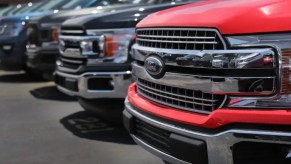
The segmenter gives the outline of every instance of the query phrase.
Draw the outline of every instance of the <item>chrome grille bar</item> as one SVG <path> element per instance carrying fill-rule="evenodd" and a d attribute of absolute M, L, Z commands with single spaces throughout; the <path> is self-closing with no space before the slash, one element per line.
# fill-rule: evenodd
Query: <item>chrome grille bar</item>
<path fill-rule="evenodd" d="M 160 90 L 149 87 L 146 87 L 148 86 L 141 84 L 143 83 L 139 83 L 139 86 L 143 88 L 148 90 L 152 90 L 158 92 L 170 95 L 171 96 L 177 96 L 177 95 L 172 93 L 172 89 L 171 92 L 167 92 Z M 219 100 L 209 99 L 205 99 L 193 97 L 181 95 L 178 96 L 180 97 L 193 100 L 195 101 L 196 100 L 201 101 L 212 102 L 216 102 Z"/>
<path fill-rule="evenodd" d="M 225 44 L 222 38 L 219 34 L 215 29 L 207 29 L 183 28 L 177 29 L 179 28 L 145 28 L 141 29 L 137 29 L 137 42 L 140 46 L 158 48 L 170 49 L 187 50 L 208 50 L 221 49 L 225 49 Z"/>
<path fill-rule="evenodd" d="M 138 41 L 147 41 L 154 42 L 169 43 L 183 43 L 192 44 L 190 43 L 195 44 L 218 44 L 218 42 L 214 41 L 213 42 L 209 42 L 203 41 L 205 42 L 191 41 L 173 41 L 159 40 L 155 40 L 145 39 L 137 38 Z"/>
<path fill-rule="evenodd" d="M 192 102 L 193 101 L 189 101 L 181 99 L 168 96 L 163 95 L 158 93 L 153 92 L 149 90 L 147 90 L 141 87 L 137 88 L 143 91 L 141 92 L 145 92 L 149 93 L 157 95 L 155 96 L 160 96 L 160 97 L 174 100 L 181 101 L 187 103 L 191 103 L 197 105 L 201 105 L 210 106 L 210 107 L 214 104 L 208 104 L 198 103 L 194 101 Z"/>
<path fill-rule="evenodd" d="M 60 59 L 62 62 L 62 66 L 68 68 L 68 69 L 72 69 L 75 70 L 79 68 L 80 66 L 85 64 L 87 60 L 86 58 L 78 58 L 66 57 L 61 55 Z"/>
<path fill-rule="evenodd" d="M 73 60 L 62 58 L 61 58 L 62 61 L 70 63 L 78 64 L 82 64 L 84 62 L 82 61 L 77 60 Z"/>
<path fill-rule="evenodd" d="M 215 35 L 214 37 L 197 37 L 183 36 L 162 36 L 148 35 L 139 35 L 139 37 L 155 38 L 168 38 L 173 39 L 171 38 L 178 39 L 215 39 Z"/>

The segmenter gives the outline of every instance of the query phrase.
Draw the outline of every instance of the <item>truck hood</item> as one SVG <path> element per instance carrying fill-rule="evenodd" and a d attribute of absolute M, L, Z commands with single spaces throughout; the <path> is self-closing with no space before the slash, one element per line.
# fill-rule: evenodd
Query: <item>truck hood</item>
<path fill-rule="evenodd" d="M 52 13 L 51 11 L 46 11 L 48 12 L 42 12 L 28 13 L 16 15 L 10 16 L 1 17 L 0 19 L 0 23 L 14 22 L 18 22 L 27 21 L 34 17 L 36 17 L 46 15 Z"/>
<path fill-rule="evenodd" d="M 100 7 L 89 8 L 77 10 L 61 11 L 57 13 L 53 13 L 45 16 L 35 18 L 30 21 L 32 23 L 38 24 L 45 23 L 59 24 L 70 18 L 73 18 L 85 15 L 94 14 L 100 14 L 106 12 L 108 12 L 124 8 L 126 8 L 130 5 L 114 5 L 112 6 L 107 6 L 103 7 L 99 6 Z"/>
<path fill-rule="evenodd" d="M 140 22 L 137 26 L 137 28 L 152 27 L 199 27 L 214 28 L 218 29 L 221 33 L 226 35 L 237 34 L 265 33 L 274 32 L 282 32 L 291 30 L 291 13 L 290 11 L 291 1 L 281 0 L 226 0 L 222 1 L 214 0 L 182 6 L 162 11 L 149 16 Z"/>
<path fill-rule="evenodd" d="M 123 28 L 134 28 L 135 26 L 138 22 L 149 14 L 162 10 L 181 5 L 185 4 L 186 3 L 180 4 L 175 4 L 167 3 L 169 4 L 151 5 L 142 5 L 131 8 L 128 8 L 105 13 L 98 15 L 93 15 L 83 16 L 78 18 L 66 20 L 62 25 L 63 28 L 70 27 L 76 27 L 78 26 L 87 30 L 90 29 L 102 29 Z"/>

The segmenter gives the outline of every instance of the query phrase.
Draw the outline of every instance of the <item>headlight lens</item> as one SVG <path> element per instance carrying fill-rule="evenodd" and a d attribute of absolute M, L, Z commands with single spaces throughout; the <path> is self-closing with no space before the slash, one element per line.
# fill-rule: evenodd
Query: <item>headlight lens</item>
<path fill-rule="evenodd" d="M 59 35 L 61 26 L 61 24 L 55 23 L 44 23 L 40 24 L 40 30 L 41 36 L 40 34 L 41 39 L 44 44 L 49 44 L 53 43 L 54 44 L 58 43 L 59 39 Z"/>
<path fill-rule="evenodd" d="M 128 53 L 131 41 L 133 40 L 133 37 L 135 33 L 135 29 L 133 28 L 124 28 L 126 29 L 122 29 L 100 30 L 89 30 L 88 29 L 87 34 L 91 36 L 98 36 L 98 41 L 84 41 L 80 43 L 81 45 L 82 50 L 86 52 L 86 51 L 90 52 L 94 51 L 94 52 L 98 51 L 98 57 L 100 57 L 109 60 L 113 60 L 113 62 L 120 63 L 126 62 L 128 58 Z"/>
<path fill-rule="evenodd" d="M 278 88 L 277 88 L 280 92 L 272 97 L 266 98 L 260 96 L 252 98 L 250 97 L 247 98 L 243 97 L 231 97 L 231 101 L 229 102 L 228 107 L 233 107 L 237 108 L 241 107 L 246 108 L 280 108 L 285 109 L 283 108 L 291 109 L 291 33 L 281 33 L 279 34 L 264 34 L 260 35 L 238 36 L 227 36 L 226 38 L 230 46 L 235 48 L 239 47 L 258 46 L 271 46 L 276 48 L 278 52 L 278 62 L 279 64 L 277 68 L 278 70 L 279 81 L 277 83 Z M 269 59 L 266 59 L 267 63 Z"/>
<path fill-rule="evenodd" d="M 24 26 L 23 25 L 20 21 L 19 23 L 11 23 L 1 24 L 0 27 L 0 36 L 15 36 L 19 35 Z"/>

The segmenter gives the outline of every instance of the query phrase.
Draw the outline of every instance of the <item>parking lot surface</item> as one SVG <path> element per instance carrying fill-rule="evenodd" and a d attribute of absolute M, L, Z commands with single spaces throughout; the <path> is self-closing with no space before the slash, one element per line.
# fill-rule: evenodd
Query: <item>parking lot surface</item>
<path fill-rule="evenodd" d="M 136 145 L 125 131 L 121 125 L 109 123 L 84 111 L 79 105 L 75 98 L 70 97 L 58 92 L 53 82 L 48 82 L 37 80 L 27 76 L 22 72 L 6 72 L 0 71 L 0 150 L 0 163 L 7 164 L 13 163 L 30 164 L 62 164 L 66 163 L 75 164 L 100 164 L 104 163 L 109 164 L 160 164 L 164 162 L 152 155 Z"/>

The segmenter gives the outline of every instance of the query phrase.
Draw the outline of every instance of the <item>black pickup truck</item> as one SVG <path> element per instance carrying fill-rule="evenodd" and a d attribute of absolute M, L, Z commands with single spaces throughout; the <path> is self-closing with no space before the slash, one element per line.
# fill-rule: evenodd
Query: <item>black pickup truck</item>
<path fill-rule="evenodd" d="M 154 2 L 156 3 L 156 1 L 146 1 L 148 0 L 137 1 L 123 0 L 125 1 L 115 0 L 94 0 L 98 3 L 93 7 L 85 9 L 68 11 L 64 12 L 60 12 L 32 19 L 28 25 L 28 39 L 26 55 L 26 66 L 32 73 L 40 75 L 44 75 L 44 77 L 50 77 L 55 69 L 56 58 L 59 54 L 58 41 L 58 35 L 60 28 L 61 24 L 66 20 L 72 18 L 76 18 L 81 16 L 90 15 L 99 15 L 103 13 L 110 12 L 115 12 L 119 10 L 132 7 Z M 76 32 L 74 27 L 71 27 L 71 29 L 68 29 L 69 31 Z M 74 33 L 70 35 L 78 35 L 78 33 Z"/>
<path fill-rule="evenodd" d="M 143 18 L 152 13 L 165 9 L 189 3 L 189 1 L 179 2 L 165 0 L 163 4 L 147 5 L 121 10 L 115 12 L 107 13 L 97 16 L 91 15 L 67 20 L 62 24 L 60 40 L 60 49 L 61 55 L 57 62 L 57 68 L 55 72 L 55 82 L 59 90 L 69 95 L 78 97 L 80 104 L 86 110 L 107 118 L 112 119 L 119 118 L 121 115 L 123 103 L 126 96 L 128 87 L 131 82 L 131 58 L 130 53 L 131 47 L 135 42 L 135 25 Z"/>

